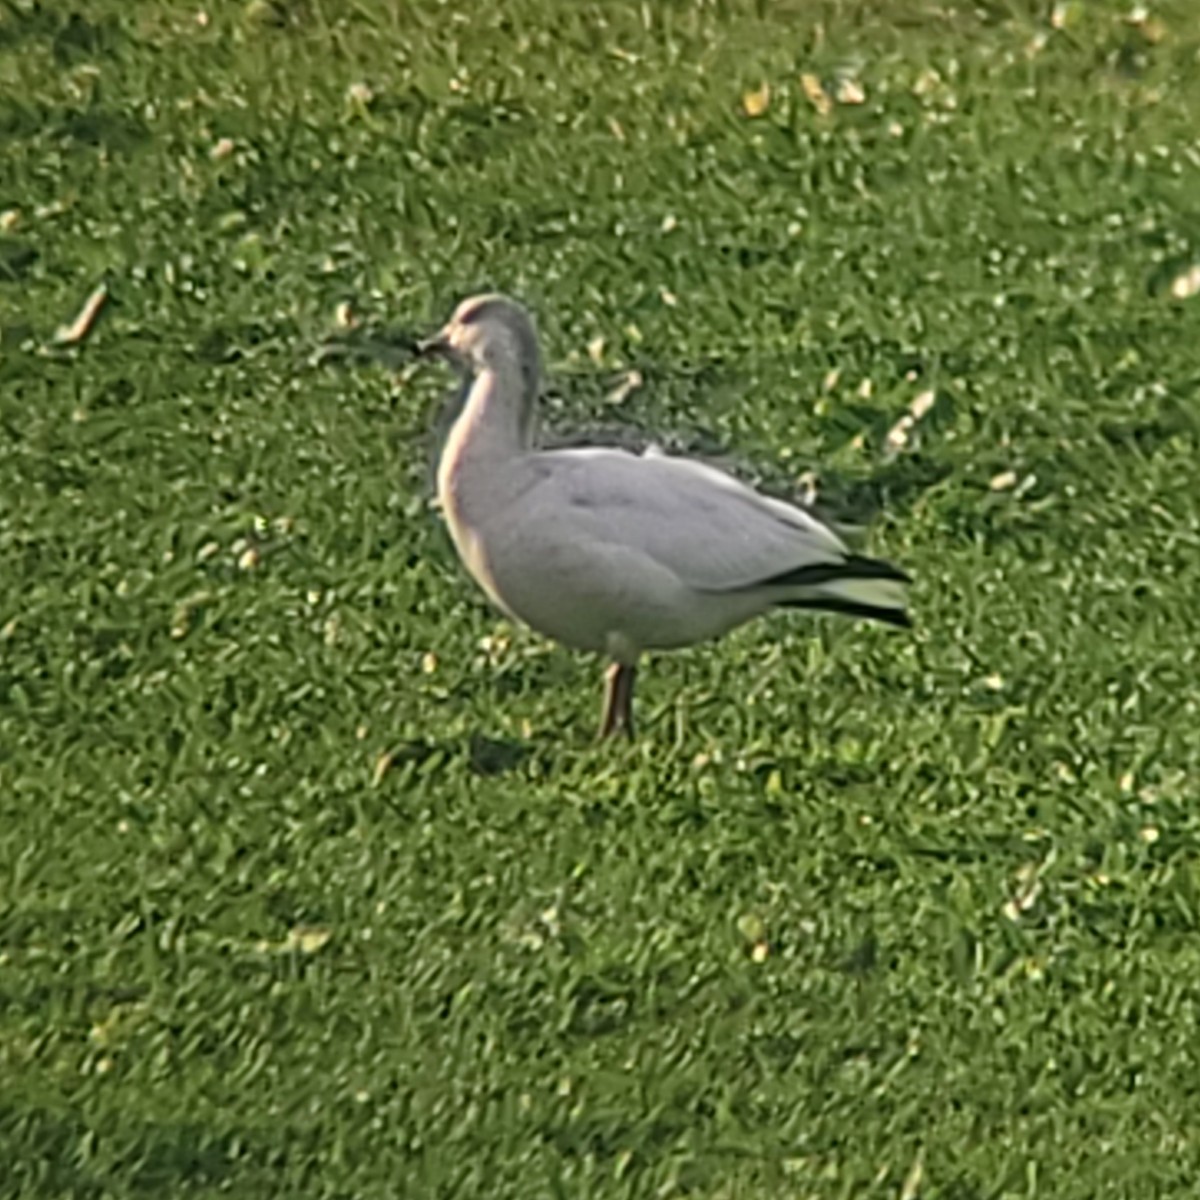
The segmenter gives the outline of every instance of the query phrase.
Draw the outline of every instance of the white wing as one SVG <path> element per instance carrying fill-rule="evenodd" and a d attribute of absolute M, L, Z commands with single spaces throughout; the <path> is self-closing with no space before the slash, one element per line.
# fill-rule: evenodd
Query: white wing
<path fill-rule="evenodd" d="M 832 531 L 801 509 L 761 495 L 715 467 L 655 451 L 642 457 L 610 449 L 578 449 L 538 453 L 534 459 L 539 480 L 526 500 L 539 509 L 545 504 L 565 517 L 583 540 L 635 548 L 669 569 L 684 583 L 703 591 L 727 591 L 754 586 L 805 567 L 843 564 L 849 551 Z"/>

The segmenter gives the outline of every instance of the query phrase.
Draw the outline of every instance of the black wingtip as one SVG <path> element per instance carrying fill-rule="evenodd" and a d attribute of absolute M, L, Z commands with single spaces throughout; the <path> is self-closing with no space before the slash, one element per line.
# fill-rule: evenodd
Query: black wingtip
<path fill-rule="evenodd" d="M 792 599 L 782 600 L 777 603 L 778 607 L 796 608 L 830 612 L 851 617 L 866 619 L 888 624 L 900 628 L 912 628 L 912 620 L 904 610 L 866 604 L 834 598 Z"/>
<path fill-rule="evenodd" d="M 755 582 L 755 587 L 810 587 L 843 580 L 887 580 L 910 585 L 913 581 L 906 572 L 886 561 L 859 555 L 851 554 L 840 560 L 806 565 Z"/>
<path fill-rule="evenodd" d="M 902 569 L 887 561 L 856 554 L 849 554 L 842 564 L 842 578 L 891 580 L 907 584 L 912 584 L 912 578 Z"/>

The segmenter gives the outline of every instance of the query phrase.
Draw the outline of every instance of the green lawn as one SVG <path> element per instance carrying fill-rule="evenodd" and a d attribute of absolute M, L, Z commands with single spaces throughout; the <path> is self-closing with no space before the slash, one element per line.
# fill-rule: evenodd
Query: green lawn
<path fill-rule="evenodd" d="M 0 1196 L 8 1198 L 613 1198 L 994 1200 L 1194 1197 L 1200 1173 L 1200 297 L 1188 272 L 1200 258 L 1200 23 L 1194 1 L 1024 0 L 251 0 L 0 0 Z M 868 527 L 864 545 L 914 573 L 914 633 L 781 614 L 712 645 L 655 660 L 642 677 L 638 742 L 594 747 L 599 667 L 503 622 L 464 576 L 429 498 L 430 431 L 450 381 L 438 372 L 314 360 L 346 301 L 368 329 L 425 330 L 481 287 L 514 292 L 537 311 L 549 354 L 546 426 L 728 454 L 748 476 L 788 494 L 811 469 L 828 510 Z M 111 298 L 87 340 L 53 344 L 101 280 Z M 900 447 L 887 434 L 927 390 L 937 399 Z"/>

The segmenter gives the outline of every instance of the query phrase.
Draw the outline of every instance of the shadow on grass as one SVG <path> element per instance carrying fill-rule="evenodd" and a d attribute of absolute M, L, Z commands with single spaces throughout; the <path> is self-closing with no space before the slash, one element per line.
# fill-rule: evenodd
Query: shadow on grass
<path fill-rule="evenodd" d="M 468 744 L 468 761 L 473 772 L 483 776 L 496 776 L 514 769 L 527 759 L 531 752 L 532 747 L 511 739 L 495 739 L 476 733 L 471 735 Z"/>
<path fill-rule="evenodd" d="M 527 760 L 535 747 L 512 739 L 496 739 L 475 731 L 464 742 L 461 738 L 434 739 L 416 738 L 400 743 L 386 753 L 379 778 L 408 769 L 419 775 L 432 774 L 455 760 L 464 760 L 472 773 L 484 777 L 499 776 L 514 770 Z"/>
<path fill-rule="evenodd" d="M 848 479 L 831 470 L 821 472 L 821 496 L 816 508 L 819 516 L 841 522 L 866 525 L 884 511 L 896 512 L 908 509 L 927 491 L 937 486 L 953 474 L 953 466 L 918 455 L 908 455 L 880 464 L 868 478 Z"/>
<path fill-rule="evenodd" d="M 6 237 L 0 237 L 0 282 L 15 282 L 27 275 L 39 258 L 39 252 L 33 245 L 17 239 Z"/>

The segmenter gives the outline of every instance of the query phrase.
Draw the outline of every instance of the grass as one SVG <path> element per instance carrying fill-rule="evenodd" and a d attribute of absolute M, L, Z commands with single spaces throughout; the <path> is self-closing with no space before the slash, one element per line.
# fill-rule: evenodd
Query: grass
<path fill-rule="evenodd" d="M 1092 1200 L 1192 1195 L 1200 1172 L 1200 973 L 1198 345 L 1200 300 L 1177 296 L 1200 253 L 1200 37 L 1189 0 L 1129 5 L 838 0 L 668 3 L 265 0 L 236 3 L 4 0 L 0 19 L 0 425 L 0 1176 L 5 1197 L 863 1197 Z M 871 524 L 868 545 L 916 576 L 915 634 L 785 616 L 654 664 L 641 683 L 642 738 L 631 747 L 593 747 L 599 670 L 490 614 L 459 568 L 428 499 L 428 432 L 447 382 L 428 372 L 340 369 L 311 359 L 344 300 L 370 325 L 428 329 L 463 295 L 487 285 L 520 294 L 538 311 L 551 362 L 548 426 L 670 436 L 737 456 L 748 473 L 786 491 L 811 468 L 831 509 Z M 73 348 L 48 344 L 101 279 L 113 297 L 91 337 Z M 885 437 L 918 393 L 937 400 L 897 453 Z M 806 99 L 801 75 L 863 90 L 863 104 Z"/>

